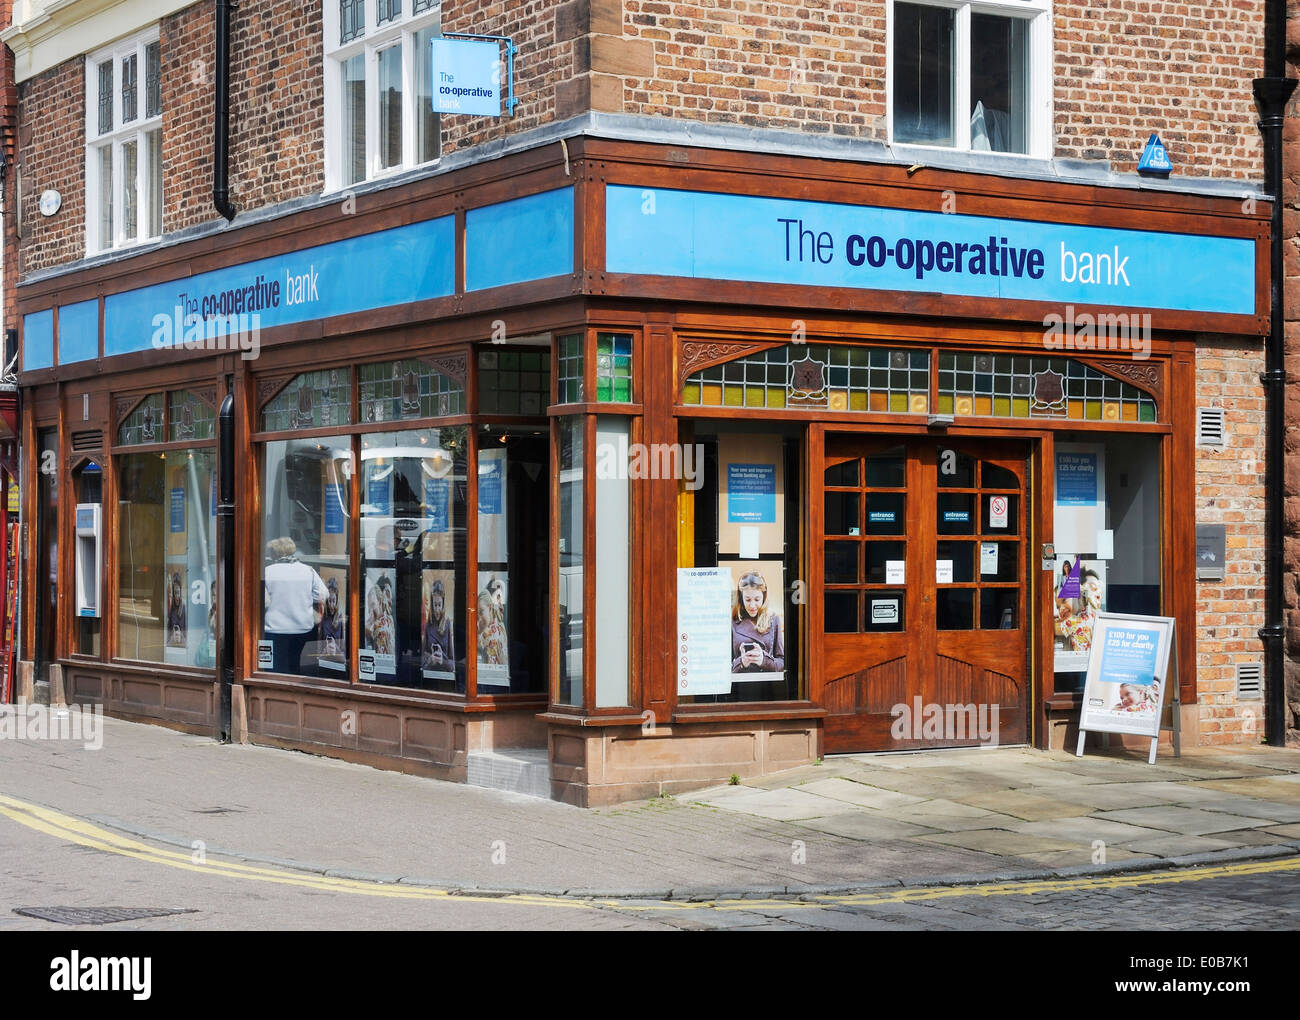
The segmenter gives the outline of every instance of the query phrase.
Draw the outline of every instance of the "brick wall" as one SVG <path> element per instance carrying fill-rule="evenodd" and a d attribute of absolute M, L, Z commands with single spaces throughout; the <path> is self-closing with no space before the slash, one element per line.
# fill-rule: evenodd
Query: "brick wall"
<path fill-rule="evenodd" d="M 1134 171 L 1149 132 L 1159 131 L 1179 174 L 1262 179 L 1262 148 L 1250 81 L 1264 73 L 1263 0 L 1209 0 L 1195 3 L 1124 0 L 1057 0 L 1054 14 L 1055 52 L 1056 154 L 1061 157 L 1110 160 L 1117 172 Z"/>
<path fill-rule="evenodd" d="M 1265 735 L 1263 700 L 1236 702 L 1234 669 L 1237 663 L 1263 663 L 1263 644 L 1257 633 L 1264 622 L 1264 389 L 1259 377 L 1265 366 L 1262 345 L 1203 336 L 1197 350 L 1197 391 L 1206 405 L 1225 408 L 1227 443 L 1225 449 L 1196 448 L 1196 519 L 1198 524 L 1225 524 L 1227 540 L 1224 582 L 1197 581 L 1197 686 L 1200 709 L 1200 743 L 1258 743 Z"/>
<path fill-rule="evenodd" d="M 446 0 L 442 30 L 513 36 L 519 48 L 514 81 L 520 102 L 514 118 L 444 117 L 444 152 L 455 152 L 591 109 L 875 139 L 885 137 L 885 7 L 882 0 L 811 0 L 800 4 L 756 0 Z M 1055 17 L 1056 153 L 1069 158 L 1108 160 L 1118 170 L 1131 171 L 1149 131 L 1161 131 L 1181 175 L 1259 179 L 1260 150 L 1249 80 L 1262 71 L 1262 0 L 1166 3 L 1129 0 L 1058 0 Z M 232 47 L 231 199 L 241 210 L 321 192 L 324 183 L 321 3 L 298 0 L 245 0 L 235 14 Z M 21 87 L 24 240 L 22 266 L 27 273 L 84 255 L 84 63 L 77 57 Z M 213 0 L 202 0 L 161 23 L 164 72 L 164 229 L 170 232 L 217 218 L 210 204 Z M 64 193 L 64 210 L 48 221 L 35 214 L 36 196 L 48 187 Z"/>
<path fill-rule="evenodd" d="M 85 254 L 85 111 L 84 62 L 68 62 L 20 85 L 19 90 L 20 115 L 19 132 L 21 195 L 18 212 L 21 228 L 19 271 L 28 272 L 73 260 Z M 38 207 L 40 193 L 53 188 L 63 196 L 62 208 L 55 217 L 41 217 Z"/>
<path fill-rule="evenodd" d="M 320 192 L 323 187 L 323 96 L 320 6 L 292 0 L 258 0 L 240 5 L 232 30 L 230 177 L 231 199 L 238 208 L 248 209 Z M 24 175 L 22 271 L 31 272 L 79 258 L 85 255 L 85 117 L 84 58 L 76 58 L 20 86 L 20 142 Z M 169 233 L 219 218 L 212 205 L 214 4 L 205 0 L 160 22 L 163 117 L 164 232 Z M 61 191 L 65 203 L 57 216 L 45 219 L 36 210 L 39 194 L 50 187 Z"/>

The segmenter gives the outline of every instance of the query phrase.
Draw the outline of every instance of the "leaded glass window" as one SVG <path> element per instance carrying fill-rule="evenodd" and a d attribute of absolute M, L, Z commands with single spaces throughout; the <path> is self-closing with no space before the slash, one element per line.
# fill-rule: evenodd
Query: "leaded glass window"
<path fill-rule="evenodd" d="M 462 385 L 452 378 L 438 371 L 426 362 L 416 359 L 395 361 L 366 365 L 359 368 L 361 420 L 368 423 L 417 418 L 443 417 L 465 413 L 465 397 Z"/>
<path fill-rule="evenodd" d="M 550 355 L 548 351 L 510 349 L 480 351 L 478 358 L 478 384 L 479 412 L 487 414 L 522 415 L 540 415 L 545 413 L 549 394 Z"/>
<path fill-rule="evenodd" d="M 432 9 L 438 2 L 438 0 L 414 0 L 413 14 L 418 14 Z"/>
<path fill-rule="evenodd" d="M 628 403 L 632 401 L 632 337 L 626 334 L 598 333 L 597 339 L 596 384 L 598 402 Z"/>
<path fill-rule="evenodd" d="M 119 428 L 118 441 L 119 445 L 135 445 L 153 443 L 160 443 L 164 441 L 164 399 L 162 393 L 155 393 L 148 396 L 131 412 Z"/>
<path fill-rule="evenodd" d="M 583 364 L 583 335 L 575 334 L 558 338 L 558 372 L 557 401 L 562 404 L 569 403 L 579 403 L 583 401 Z"/>
<path fill-rule="evenodd" d="M 896 350 L 817 344 L 788 344 L 693 373 L 682 386 L 682 404 L 697 406 L 815 409 L 837 411 L 927 413 L 929 409 L 929 350 Z"/>
<path fill-rule="evenodd" d="M 112 60 L 102 62 L 98 66 L 98 133 L 103 134 L 113 130 L 113 87 L 114 73 Z"/>
<path fill-rule="evenodd" d="M 182 390 L 168 393 L 168 433 L 171 441 L 202 441 L 214 438 L 216 433 L 216 410 L 190 391 Z"/>
<path fill-rule="evenodd" d="M 363 0 L 340 0 L 340 44 L 346 43 L 361 36 L 365 30 L 365 16 Z"/>
<path fill-rule="evenodd" d="M 377 0 L 377 15 L 376 24 L 382 24 L 400 17 L 401 11 L 401 0 Z"/>
<path fill-rule="evenodd" d="M 146 46 L 145 56 L 146 118 L 152 118 L 161 114 L 161 88 L 160 45 L 157 41 Z"/>
<path fill-rule="evenodd" d="M 333 368 L 299 375 L 265 405 L 263 412 L 263 431 L 285 431 L 346 425 L 352 423 L 350 368 Z"/>
<path fill-rule="evenodd" d="M 1021 418 L 1043 417 L 1095 421 L 1154 422 L 1158 419 L 1155 398 L 1131 384 L 1093 369 L 1083 362 L 1066 358 L 1008 354 L 940 352 L 937 409 L 940 414 Z"/>
<path fill-rule="evenodd" d="M 128 123 L 136 119 L 138 110 L 138 87 L 137 56 L 133 54 L 123 59 L 121 71 L 122 111 L 122 123 Z"/>

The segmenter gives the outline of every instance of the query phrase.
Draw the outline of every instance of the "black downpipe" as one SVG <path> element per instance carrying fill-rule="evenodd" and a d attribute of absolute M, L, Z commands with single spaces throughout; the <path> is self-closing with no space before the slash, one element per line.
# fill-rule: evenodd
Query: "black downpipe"
<path fill-rule="evenodd" d="M 1266 393 L 1266 480 L 1265 625 L 1258 633 L 1264 643 L 1267 699 L 1267 743 L 1283 747 L 1286 737 L 1286 687 L 1284 661 L 1284 602 L 1282 586 L 1284 571 L 1282 510 L 1284 475 L 1284 398 L 1287 379 L 1284 358 L 1283 172 L 1283 130 L 1286 106 L 1298 82 L 1286 76 L 1286 0 L 1266 0 L 1265 29 L 1265 77 L 1252 81 L 1265 151 L 1265 188 L 1272 197 L 1270 265 L 1270 328 L 1266 348 L 1266 369 L 1261 377 Z"/>
<path fill-rule="evenodd" d="M 216 210 L 228 221 L 235 219 L 236 211 L 229 199 L 228 173 L 230 45 L 230 27 L 232 11 L 236 5 L 231 0 L 215 0 L 216 21 L 215 32 L 215 91 L 213 169 L 213 203 Z"/>
<path fill-rule="evenodd" d="M 235 457 L 234 395 L 228 393 L 221 403 L 218 422 L 218 475 L 217 535 L 219 559 L 217 567 L 219 608 L 218 613 L 220 695 L 219 700 L 219 740 L 228 743 L 231 739 L 232 697 L 236 627 L 235 566 L 235 501 L 234 497 Z"/>

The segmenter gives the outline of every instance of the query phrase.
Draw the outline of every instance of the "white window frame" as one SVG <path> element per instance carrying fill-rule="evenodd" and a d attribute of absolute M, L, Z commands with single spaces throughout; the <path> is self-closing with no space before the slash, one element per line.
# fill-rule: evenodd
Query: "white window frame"
<path fill-rule="evenodd" d="M 147 46 L 161 41 L 157 25 L 88 55 L 85 64 L 86 119 L 85 124 L 86 207 L 85 224 L 87 255 L 92 256 L 130 247 L 160 238 L 162 233 L 161 216 L 156 233 L 148 234 L 148 135 L 154 130 L 162 131 L 162 97 L 157 115 L 147 118 Z M 128 238 L 122 231 L 125 211 L 122 148 L 128 142 L 136 143 L 136 235 Z M 101 192 L 97 153 L 108 144 L 113 149 L 112 194 L 108 199 L 112 206 L 114 238 L 106 245 L 100 235 L 101 215 L 105 199 Z M 99 131 L 99 65 L 111 59 L 113 63 L 113 127 L 102 135 Z M 127 125 L 122 122 L 121 70 L 123 58 L 136 55 L 136 119 Z"/>
<path fill-rule="evenodd" d="M 947 152 L 979 152 L 981 156 L 991 155 L 1022 159 L 1050 159 L 1053 155 L 1053 76 L 1052 0 L 1007 0 L 1003 2 L 983 2 L 979 0 L 887 0 L 886 79 L 888 138 L 890 145 Z M 956 12 L 954 23 L 954 145 L 948 146 L 911 142 L 896 142 L 894 138 L 894 32 L 896 3 L 909 3 L 920 6 L 946 8 Z M 1025 154 L 971 150 L 970 127 L 970 111 L 971 13 L 987 14 L 1019 18 L 1029 23 L 1027 39 L 1029 65 Z"/>
<path fill-rule="evenodd" d="M 400 0 L 400 15 L 380 26 L 376 25 L 378 0 L 363 0 L 366 20 L 363 34 L 345 44 L 339 45 L 340 0 L 323 0 L 324 65 L 325 193 L 340 191 L 418 168 L 436 165 L 441 157 L 441 137 L 438 138 L 437 153 L 432 160 L 416 161 L 416 60 L 423 57 L 415 53 L 415 36 L 421 31 L 432 27 L 436 36 L 441 37 L 441 0 L 429 10 L 413 16 L 413 0 Z M 396 43 L 402 45 L 402 159 L 398 165 L 381 169 L 379 139 L 378 54 Z M 347 183 L 344 178 L 343 64 L 357 54 L 363 54 L 366 79 L 365 142 L 366 175 L 362 181 Z M 440 122 L 435 129 L 440 134 Z"/>

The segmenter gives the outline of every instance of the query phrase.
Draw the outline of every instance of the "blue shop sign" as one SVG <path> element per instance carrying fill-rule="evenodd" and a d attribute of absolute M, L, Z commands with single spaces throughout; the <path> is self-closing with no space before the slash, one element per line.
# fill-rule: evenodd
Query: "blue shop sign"
<path fill-rule="evenodd" d="M 610 185 L 606 189 L 606 268 L 608 273 L 938 294 L 992 299 L 1246 315 L 1255 314 L 1256 243 L 1253 239 L 1169 233 L 774 198 Z"/>

